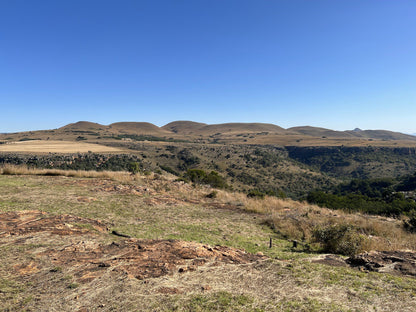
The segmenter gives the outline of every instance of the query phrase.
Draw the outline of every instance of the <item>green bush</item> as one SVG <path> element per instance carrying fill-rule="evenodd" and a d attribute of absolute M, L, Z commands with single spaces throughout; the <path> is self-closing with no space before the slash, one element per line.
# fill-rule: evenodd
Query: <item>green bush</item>
<path fill-rule="evenodd" d="M 184 176 L 184 178 L 198 184 L 206 184 L 216 188 L 228 188 L 228 186 L 224 178 L 214 171 L 211 171 L 208 175 L 204 170 L 198 169 L 188 169 Z"/>
<path fill-rule="evenodd" d="M 414 210 L 413 210 L 409 213 L 409 217 L 408 219 L 403 221 L 403 225 L 406 230 L 413 233 L 416 232 L 416 211 Z"/>
<path fill-rule="evenodd" d="M 138 174 L 136 173 L 140 172 L 140 164 L 137 162 L 131 162 L 128 167 L 128 171 L 132 173 L 133 174 Z"/>
<path fill-rule="evenodd" d="M 357 254 L 364 251 L 367 238 L 363 235 L 359 233 L 357 229 L 353 226 L 346 224 L 338 224 L 336 225 L 320 226 L 314 229 L 313 233 L 313 237 L 314 241 L 320 243 L 324 252 L 339 254 L 350 256 Z"/>
<path fill-rule="evenodd" d="M 216 188 L 220 188 L 225 189 L 223 188 L 228 188 L 228 186 L 225 180 L 222 176 L 220 176 L 218 172 L 214 171 L 212 171 L 207 175 L 206 179 L 206 183 Z"/>
<path fill-rule="evenodd" d="M 252 198 L 257 198 L 264 199 L 265 195 L 266 194 L 258 190 L 251 190 L 247 193 L 247 197 Z"/>
<path fill-rule="evenodd" d="M 160 168 L 165 171 L 169 173 L 174 175 L 179 176 L 179 173 L 171 168 L 172 167 L 161 165 L 159 165 Z"/>

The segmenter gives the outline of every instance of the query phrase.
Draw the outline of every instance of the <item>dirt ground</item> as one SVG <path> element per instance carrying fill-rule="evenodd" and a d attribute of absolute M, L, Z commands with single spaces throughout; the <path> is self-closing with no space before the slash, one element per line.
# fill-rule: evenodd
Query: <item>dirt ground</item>
<path fill-rule="evenodd" d="M 38 211 L 24 211 L 0 214 L 0 244 L 11 244 L 15 245 L 23 244 L 38 233 L 49 234 L 50 239 L 57 239 L 57 236 L 79 236 L 77 242 L 58 248 L 50 247 L 38 252 L 37 256 L 49 258 L 52 264 L 58 266 L 69 266 L 77 268 L 76 281 L 84 283 L 90 281 L 94 278 L 102 275 L 105 270 L 110 270 L 125 274 L 132 278 L 143 279 L 157 277 L 175 272 L 182 272 L 194 270 L 196 266 L 207 265 L 217 266 L 221 263 L 234 263 L 239 264 L 252 262 L 266 258 L 261 255 L 252 255 L 241 250 L 220 246 L 213 247 L 198 243 L 173 240 L 140 240 L 131 238 L 106 244 L 101 243 L 93 237 L 82 237 L 87 234 L 103 233 L 107 232 L 107 227 L 99 221 L 67 215 L 50 216 L 46 213 Z M 30 263 L 31 270 L 26 270 L 24 265 L 20 264 L 16 266 L 19 272 L 31 272 L 36 264 Z M 124 235 L 114 232 L 117 237 Z"/>
<path fill-rule="evenodd" d="M 221 246 L 209 246 L 204 244 L 174 240 L 142 240 L 124 237 L 125 235 L 115 232 L 109 233 L 106 225 L 100 221 L 68 215 L 59 215 L 55 216 L 41 211 L 17 211 L 0 214 L 0 247 L 4 248 L 8 246 L 24 253 L 15 254 L 16 260 L 9 268 L 13 276 L 18 276 L 21 281 L 43 281 L 36 286 L 42 288 L 51 283 L 51 275 L 67 272 L 72 272 L 69 276 L 62 278 L 68 280 L 68 289 L 77 288 L 81 285 L 88 286 L 94 284 L 93 281 L 110 275 L 115 280 L 126 278 L 136 280 L 145 280 L 193 271 L 202 266 L 215 268 L 227 264 L 235 264 L 239 265 L 261 261 L 267 259 L 261 253 L 254 255 L 238 249 Z M 163 294 L 174 294 L 183 293 L 179 288 L 162 286 L 156 291 Z M 211 288 L 208 286 L 200 286 L 207 289 Z"/>

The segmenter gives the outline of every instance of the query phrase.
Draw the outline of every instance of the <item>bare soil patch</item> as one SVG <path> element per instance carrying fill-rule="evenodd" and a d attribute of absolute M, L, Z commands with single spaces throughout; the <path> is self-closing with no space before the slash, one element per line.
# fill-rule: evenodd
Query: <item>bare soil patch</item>
<path fill-rule="evenodd" d="M 62 235 L 68 235 L 83 234 L 89 232 L 93 229 L 100 232 L 105 232 L 109 229 L 100 221 L 68 215 L 51 216 L 44 212 L 38 211 L 19 211 L 17 212 L 9 212 L 0 214 L 0 238 L 10 236 L 17 237 L 23 235 L 32 234 L 42 232 L 50 232 L 51 234 Z M 81 225 L 88 225 L 91 227 L 84 227 Z"/>
<path fill-rule="evenodd" d="M 52 266 L 70 268 L 74 273 L 76 283 L 87 283 L 109 271 L 141 280 L 169 275 L 177 272 L 181 273 L 194 270 L 199 266 L 218 266 L 222 264 L 244 264 L 267 258 L 262 255 L 254 255 L 238 249 L 220 246 L 212 247 L 204 244 L 174 240 L 141 240 L 137 239 L 117 240 L 110 243 L 102 243 L 98 236 L 91 236 L 91 234 L 107 233 L 107 226 L 100 221 L 68 215 L 51 216 L 45 212 L 35 211 L 26 211 L 22 212 L 11 212 L 0 214 L 0 245 L 6 244 L 21 245 L 41 232 L 49 234 L 48 242 L 61 240 L 61 236 L 78 235 L 76 241 L 64 246 L 53 244 L 42 246 L 38 249 L 31 249 L 35 259 L 43 258 L 43 261 L 36 262 L 32 261 L 26 264 L 16 264 L 14 268 L 19 275 L 25 275 L 38 272 L 45 259 L 50 259 Z"/>

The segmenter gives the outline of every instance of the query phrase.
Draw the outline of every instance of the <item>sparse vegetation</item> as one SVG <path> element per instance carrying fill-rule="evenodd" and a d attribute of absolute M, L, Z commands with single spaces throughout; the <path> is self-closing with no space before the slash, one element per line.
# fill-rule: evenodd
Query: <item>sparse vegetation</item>
<path fill-rule="evenodd" d="M 313 238 L 316 242 L 320 243 L 324 252 L 339 254 L 350 256 L 357 254 L 366 250 L 366 241 L 368 240 L 365 235 L 358 232 L 358 229 L 351 225 L 343 224 L 334 224 L 336 225 L 320 226 L 316 227 L 313 232 Z"/>
<path fill-rule="evenodd" d="M 225 128 L 205 134 L 193 129 L 184 137 L 177 128 L 171 134 L 156 128 L 148 135 L 133 134 L 132 130 L 121 125 L 115 130 L 108 126 L 84 123 L 64 129 L 4 136 L 0 158 L 0 212 L 40 210 L 37 221 L 53 216 L 62 221 L 56 229 L 49 225 L 42 230 L 67 233 L 57 238 L 52 234 L 9 235 L 7 231 L 0 232 L 0 310 L 107 310 L 152 311 L 309 311 L 412 310 L 416 284 L 413 278 L 377 273 L 364 273 L 350 267 L 321 265 L 325 252 L 349 256 L 369 250 L 416 250 L 415 191 L 415 169 L 414 148 L 393 147 L 390 141 L 372 140 L 377 148 L 368 146 L 367 139 L 362 146 L 340 146 L 348 141 L 337 140 L 326 134 L 310 138 L 299 135 L 277 136 L 272 129 L 230 133 Z M 103 261 L 92 261 L 92 252 L 76 266 L 57 257 L 47 257 L 46 251 L 67 251 L 72 257 L 92 246 L 118 248 L 120 244 L 138 239 L 201 242 L 194 250 L 224 246 L 240 248 L 263 259 L 251 263 L 225 262 L 197 258 L 181 259 L 180 267 L 170 271 L 170 261 L 156 264 L 158 270 L 166 275 L 143 279 L 122 269 L 126 263 L 134 266 L 131 252 L 110 258 L 108 253 Z M 49 147 L 53 153 L 43 154 L 32 151 L 37 146 Z M 318 145 L 336 143 L 337 147 L 307 147 L 312 141 Z M 82 222 L 88 220 L 102 220 L 102 228 L 97 228 L 95 223 Z M 146 246 L 137 244 L 136 253 L 146 252 Z M 62 153 L 55 153 L 57 146 L 69 148 Z M 64 220 L 69 214 L 77 217 L 71 222 Z M 57 139 L 69 139 L 73 142 L 53 141 Z M 287 141 L 303 146 L 287 146 Z M 306 199 L 310 202 L 301 202 L 293 199 Z M 80 236 L 70 236 L 72 230 Z"/>
<path fill-rule="evenodd" d="M 333 211 L 293 200 L 267 196 L 263 199 L 249 198 L 244 193 L 216 190 L 216 197 L 206 196 L 211 190 L 203 185 L 191 186 L 182 182 L 173 182 L 173 177 L 157 175 L 131 177 L 126 171 L 122 184 L 117 180 L 81 177 L 68 179 L 60 176 L 28 175 L 1 175 L 1 211 L 42 209 L 53 214 L 71 214 L 89 218 L 98 218 L 111 225 L 110 231 L 114 230 L 132 237 L 143 239 L 178 239 L 201 242 L 214 246 L 218 244 L 241 248 L 253 253 L 261 252 L 271 258 L 266 261 L 245 265 L 236 264 L 208 266 L 192 271 L 174 274 L 168 278 L 156 278 L 143 281 L 120 274 L 116 271 L 90 282 L 81 281 L 73 268 L 51 263 L 49 269 L 37 273 L 39 282 L 29 287 L 22 287 L 19 276 L 8 277 L 3 289 L 10 297 L 2 299 L 3 306 L 9 309 L 35 309 L 48 301 L 48 307 L 58 307 L 62 310 L 79 302 L 94 304 L 116 309 L 122 302 L 124 310 L 165 311 L 178 310 L 265 311 L 306 310 L 327 311 L 357 309 L 368 306 L 369 299 L 374 306 L 380 307 L 380 299 L 387 308 L 394 302 L 395 306 L 405 310 L 409 306 L 405 300 L 397 300 L 397 296 L 409 299 L 416 290 L 416 284 L 412 278 L 365 274 L 350 268 L 330 267 L 309 262 L 316 254 L 292 249 L 291 239 L 297 239 L 298 231 L 303 231 L 304 241 L 313 244 L 313 234 L 319 226 L 354 224 L 350 229 L 369 239 L 372 247 L 405 248 L 414 248 L 414 235 L 400 227 L 400 221 L 347 213 L 339 211 L 335 217 Z M 22 246 L 2 246 L 0 260 L 11 256 L 23 263 L 33 261 L 27 252 L 22 253 Z M 27 246 L 26 250 L 44 250 L 48 246 L 69 246 L 69 241 L 55 242 L 43 239 L 42 245 Z M 50 291 L 55 290 L 62 295 L 45 298 L 38 295 L 41 285 L 48 285 Z M 0 276 L 7 278 L 3 273 L 14 270 L 10 261 L 1 261 Z M 344 297 L 334 294 L 352 292 L 362 294 L 352 297 L 347 303 Z M 109 244 L 116 239 L 114 235 L 110 238 L 97 233 L 97 237 Z M 93 230 L 87 227 L 80 227 L 75 224 L 72 229 Z M 273 248 L 268 247 L 269 237 L 273 237 Z M 298 293 L 304 294 L 299 301 Z M 322 302 L 323 295 L 329 299 Z M 88 174 L 103 174 L 93 171 Z M 88 290 L 89 296 L 82 295 Z M 312 246 L 315 251 L 320 246 Z"/>

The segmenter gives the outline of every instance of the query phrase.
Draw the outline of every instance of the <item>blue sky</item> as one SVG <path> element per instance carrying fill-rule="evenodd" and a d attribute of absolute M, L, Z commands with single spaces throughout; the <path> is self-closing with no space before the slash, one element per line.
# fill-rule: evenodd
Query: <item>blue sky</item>
<path fill-rule="evenodd" d="M 58 128 L 68 123 L 84 120 L 107 124 L 120 121 L 146 121 L 161 126 L 173 120 L 190 120 L 208 123 L 237 122 L 267 122 L 286 127 L 308 125 L 343 130 L 358 127 L 364 129 L 385 129 L 416 134 L 416 2 L 396 0 L 251 0 L 118 0 L 86 0 L 56 1 L 0 0 L 0 132 Z"/>

